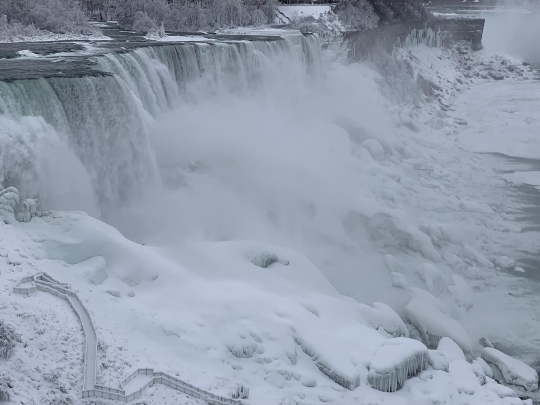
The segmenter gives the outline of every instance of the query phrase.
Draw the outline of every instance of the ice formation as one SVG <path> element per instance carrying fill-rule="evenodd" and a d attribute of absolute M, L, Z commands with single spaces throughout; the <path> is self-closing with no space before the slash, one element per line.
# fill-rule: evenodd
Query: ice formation
<path fill-rule="evenodd" d="M 0 191 L 0 210 L 9 213 L 14 214 L 18 206 L 19 202 L 19 195 L 18 190 L 14 187 L 9 187 Z"/>
<path fill-rule="evenodd" d="M 534 369 L 522 362 L 507 355 L 496 349 L 487 347 L 481 351 L 481 358 L 487 362 L 497 367 L 501 372 L 506 382 L 509 384 L 517 385 L 522 387 L 529 391 L 538 389 L 538 382 L 539 378 L 537 373 Z"/>
<path fill-rule="evenodd" d="M 429 347 L 437 347 L 440 340 L 444 337 L 450 337 L 466 354 L 472 350 L 472 344 L 467 333 L 459 323 L 449 315 L 443 304 L 436 298 L 426 291 L 415 288 L 410 289 L 414 295 L 410 302 L 406 305 L 405 310 L 406 315 L 411 324 L 415 326 L 421 334 L 423 342 Z"/>
<path fill-rule="evenodd" d="M 19 222 L 30 222 L 31 219 L 36 216 L 40 217 L 41 213 L 37 209 L 37 199 L 25 199 L 23 202 L 23 206 L 21 210 L 17 212 L 16 217 Z"/>
<path fill-rule="evenodd" d="M 406 338 L 394 338 L 386 341 L 377 351 L 375 355 L 369 364 L 368 381 L 371 387 L 384 392 L 394 392 L 398 390 L 408 378 L 416 375 L 423 370 L 427 368 L 428 362 L 428 350 L 423 344 L 415 340 Z"/>

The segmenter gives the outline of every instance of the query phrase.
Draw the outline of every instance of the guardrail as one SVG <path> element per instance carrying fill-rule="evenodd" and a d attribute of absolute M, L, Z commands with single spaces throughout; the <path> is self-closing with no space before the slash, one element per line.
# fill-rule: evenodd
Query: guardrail
<path fill-rule="evenodd" d="M 164 385 L 198 399 L 203 399 L 210 405 L 249 405 L 246 401 L 220 396 L 204 390 L 163 372 L 154 372 L 154 369 L 146 368 L 138 369 L 121 382 L 120 388 L 112 388 L 96 384 L 97 338 L 94 325 L 88 311 L 76 293 L 70 288 L 69 284 L 59 282 L 45 273 L 39 273 L 33 276 L 23 278 L 13 287 L 13 292 L 22 295 L 31 295 L 39 290 L 47 292 L 66 300 L 77 315 L 82 325 L 85 336 L 84 380 L 82 398 L 100 398 L 125 402 L 129 402 L 140 397 L 146 389 L 156 384 Z M 136 391 L 129 394 L 125 392 L 124 386 L 139 375 L 146 375 L 152 377 L 145 385 Z M 32 283 L 27 287 L 20 287 L 26 283 Z M 89 376 L 89 369 L 94 372 Z"/>

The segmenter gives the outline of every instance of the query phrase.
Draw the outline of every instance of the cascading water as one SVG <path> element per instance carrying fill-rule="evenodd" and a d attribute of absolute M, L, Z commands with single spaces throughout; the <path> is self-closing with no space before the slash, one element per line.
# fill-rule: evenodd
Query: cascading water
<path fill-rule="evenodd" d="M 307 77 L 306 70 L 312 75 L 318 73 L 320 61 L 318 40 L 316 36 L 290 35 L 287 39 L 269 38 L 252 41 L 162 44 L 143 47 L 130 52 L 113 52 L 93 57 L 95 69 L 109 74 L 104 76 L 64 78 L 43 78 L 35 80 L 17 80 L 0 83 L 0 120 L 4 121 L 0 135 L 0 186 L 16 185 L 25 196 L 40 198 L 43 204 L 62 209 L 84 209 L 96 214 L 104 206 L 117 204 L 136 195 L 144 188 L 159 185 L 160 179 L 150 142 L 148 127 L 156 117 L 178 104 L 192 102 L 211 95 L 228 93 L 273 92 L 291 93 L 290 88 L 301 90 Z M 69 195 L 70 205 L 62 204 L 60 200 Z"/>

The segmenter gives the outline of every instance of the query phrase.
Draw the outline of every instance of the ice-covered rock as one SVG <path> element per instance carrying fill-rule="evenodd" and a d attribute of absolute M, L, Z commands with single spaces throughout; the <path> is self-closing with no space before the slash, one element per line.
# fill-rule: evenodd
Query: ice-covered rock
<path fill-rule="evenodd" d="M 437 347 L 440 340 L 444 337 L 449 337 L 465 352 L 470 352 L 472 348 L 472 344 L 467 333 L 459 323 L 449 315 L 444 305 L 436 298 L 426 291 L 416 288 L 411 288 L 414 296 L 404 309 L 409 322 L 417 328 L 421 335 L 424 343 L 429 347 Z"/>
<path fill-rule="evenodd" d="M 522 362 L 507 355 L 496 349 L 487 347 L 481 351 L 481 358 L 487 362 L 496 366 L 501 372 L 504 378 L 507 383 L 520 386 L 524 388 L 528 391 L 536 390 L 538 387 L 538 374 L 534 369 Z"/>
<path fill-rule="evenodd" d="M 405 276 L 401 273 L 395 272 L 393 272 L 390 274 L 392 282 L 392 286 L 397 288 L 408 289 L 408 284 Z"/>
<path fill-rule="evenodd" d="M 374 356 L 369 365 L 368 381 L 371 387 L 384 392 L 393 392 L 398 390 L 408 378 L 414 376 L 423 370 L 427 368 L 428 360 L 428 351 L 425 345 L 415 340 L 406 338 L 397 338 L 387 340 L 377 351 Z"/>
<path fill-rule="evenodd" d="M 417 272 L 422 280 L 424 281 L 429 291 L 436 296 L 437 296 L 444 292 L 446 288 L 446 281 L 443 275 L 439 269 L 431 263 L 426 263 L 421 265 Z"/>
<path fill-rule="evenodd" d="M 448 289 L 454 298 L 457 305 L 466 309 L 470 309 L 474 304 L 473 296 L 473 292 L 470 286 L 466 282 L 463 278 L 456 274 L 452 274 L 452 278 L 454 285 L 449 285 Z"/>
<path fill-rule="evenodd" d="M 363 317 L 370 326 L 377 330 L 381 329 L 393 337 L 408 337 L 409 335 L 408 329 L 403 321 L 395 311 L 387 305 L 379 302 L 373 303 L 373 308 L 363 304 L 360 304 L 360 310 L 363 316 Z"/>

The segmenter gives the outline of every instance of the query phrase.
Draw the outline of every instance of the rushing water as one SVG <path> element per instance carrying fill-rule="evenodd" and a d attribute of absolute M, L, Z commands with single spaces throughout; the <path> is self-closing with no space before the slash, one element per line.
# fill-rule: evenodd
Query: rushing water
<path fill-rule="evenodd" d="M 18 186 L 24 194 L 41 198 L 43 204 L 63 208 L 82 208 L 97 213 L 104 205 L 118 204 L 135 195 L 145 187 L 159 183 L 156 164 L 149 142 L 148 126 L 154 118 L 178 104 L 192 101 L 204 94 L 239 93 L 272 89 L 279 85 L 284 87 L 299 86 L 308 76 L 305 72 L 315 74 L 320 63 L 318 37 L 297 35 L 284 39 L 273 37 L 250 41 L 163 44 L 147 45 L 127 52 L 117 51 L 87 58 L 64 58 L 54 62 L 43 60 L 32 61 L 16 60 L 7 63 L 29 66 L 28 71 L 39 78 L 20 78 L 0 82 L 0 111 L 3 130 L 0 136 L 0 163 L 1 183 Z M 67 193 L 74 205 L 70 207 L 61 203 Z"/>

